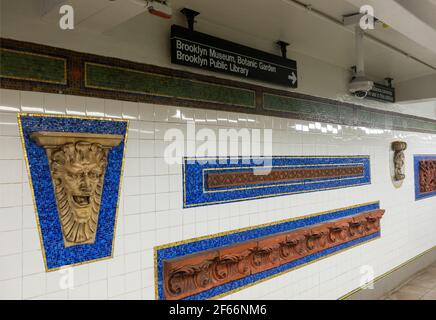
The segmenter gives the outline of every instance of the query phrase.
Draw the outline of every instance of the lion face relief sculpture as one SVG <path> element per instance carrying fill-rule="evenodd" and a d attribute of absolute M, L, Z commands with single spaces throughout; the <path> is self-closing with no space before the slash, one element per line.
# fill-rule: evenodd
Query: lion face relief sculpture
<path fill-rule="evenodd" d="M 49 161 L 51 165 L 52 178 L 59 212 L 59 216 L 66 246 L 77 244 L 92 243 L 95 241 L 103 184 L 104 175 L 107 163 L 107 151 L 100 144 L 84 142 L 79 142 L 75 143 L 68 143 L 52 151 Z"/>
<path fill-rule="evenodd" d="M 65 247 L 84 244 L 91 244 L 95 242 L 104 181 L 104 177 L 108 161 L 108 154 L 110 149 L 120 143 L 122 137 L 116 136 L 88 134 L 88 135 L 79 134 L 39 132 L 31 135 L 32 139 L 45 148 L 47 153 L 62 233 Z"/>

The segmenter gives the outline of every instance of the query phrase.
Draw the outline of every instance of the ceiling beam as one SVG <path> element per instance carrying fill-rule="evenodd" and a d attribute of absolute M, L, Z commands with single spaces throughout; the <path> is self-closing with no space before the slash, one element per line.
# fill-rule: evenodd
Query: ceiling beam
<path fill-rule="evenodd" d="M 59 10 L 62 5 L 69 5 L 73 8 L 74 12 L 74 20 L 76 25 L 85 19 L 97 13 L 105 8 L 111 4 L 111 2 L 107 0 L 48 0 L 44 0 L 44 10 L 42 16 L 43 21 L 51 22 L 59 19 L 60 15 Z"/>
<path fill-rule="evenodd" d="M 133 18 L 134 17 L 147 11 L 145 1 L 141 5 L 141 1 L 123 0 L 118 0 L 113 2 L 105 1 L 110 3 L 110 5 L 105 7 L 104 9 L 89 17 L 85 19 L 80 22 L 79 26 L 99 33 L 104 33 Z M 137 30 L 137 32 L 143 32 L 143 30 Z"/>
<path fill-rule="evenodd" d="M 42 16 L 44 16 L 56 9 L 59 11 L 59 7 L 68 0 L 43 0 L 42 10 Z"/>
<path fill-rule="evenodd" d="M 52 23 L 60 19 L 59 9 L 63 5 L 71 5 L 74 11 L 74 17 L 75 27 L 87 29 L 95 33 L 103 33 L 114 28 L 120 24 L 146 11 L 145 2 L 141 6 L 141 1 L 123 0 L 112 1 L 106 0 L 44 0 L 42 19 L 48 23 Z"/>
<path fill-rule="evenodd" d="M 420 19 L 394 0 L 345 0 L 359 8 L 365 5 L 370 5 L 374 8 L 376 17 L 403 35 L 435 53 L 436 53 L 436 34 L 436 30 Z"/>
<path fill-rule="evenodd" d="M 436 0 L 434 0 L 434 3 L 430 2 L 430 0 L 422 0 L 418 3 L 413 1 L 407 0 L 395 0 L 413 14 L 431 27 L 436 30 Z"/>
<path fill-rule="evenodd" d="M 395 85 L 396 89 L 397 102 L 402 103 L 408 102 L 427 101 L 431 100 L 436 102 L 436 74 L 433 74 L 401 82 L 400 82 Z"/>

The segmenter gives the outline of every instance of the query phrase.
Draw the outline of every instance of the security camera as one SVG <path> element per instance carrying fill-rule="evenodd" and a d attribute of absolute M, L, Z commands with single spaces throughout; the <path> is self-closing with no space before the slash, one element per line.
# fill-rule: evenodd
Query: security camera
<path fill-rule="evenodd" d="M 167 1 L 148 1 L 148 9 L 149 13 L 158 16 L 162 18 L 169 19 L 172 17 L 172 10 Z"/>
<path fill-rule="evenodd" d="M 349 91 L 357 97 L 360 98 L 365 98 L 369 92 L 370 91 L 372 90 L 374 86 L 374 82 L 369 80 L 365 77 L 355 77 L 350 83 L 349 87 Z"/>
<path fill-rule="evenodd" d="M 170 7 L 169 0 L 130 0 L 133 2 L 141 6 L 145 6 L 149 12 L 151 14 L 162 18 L 169 19 L 172 17 L 172 8 Z"/>

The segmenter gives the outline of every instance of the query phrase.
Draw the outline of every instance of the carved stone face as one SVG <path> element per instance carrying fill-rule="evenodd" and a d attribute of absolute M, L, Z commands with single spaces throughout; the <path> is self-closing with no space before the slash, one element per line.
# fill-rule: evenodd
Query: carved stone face
<path fill-rule="evenodd" d="M 51 171 L 64 239 L 65 245 L 70 246 L 79 244 L 92 243 L 95 241 L 104 175 L 107 163 L 107 150 L 103 148 L 100 144 L 85 142 L 77 142 L 75 143 L 67 143 L 51 151 L 50 162 Z"/>
<path fill-rule="evenodd" d="M 28 136 L 39 146 L 45 149 L 49 165 L 63 238 L 65 247 L 94 243 L 96 239 L 98 220 L 102 196 L 104 178 L 108 160 L 109 150 L 119 145 L 123 139 L 123 135 L 73 132 L 45 131 L 35 131 Z"/>
<path fill-rule="evenodd" d="M 65 175 L 61 179 L 68 197 L 68 201 L 72 209 L 75 220 L 81 223 L 87 222 L 91 217 L 92 210 L 91 205 L 92 201 L 94 201 L 93 197 L 97 188 L 102 172 L 101 168 L 99 168 L 97 164 L 91 164 L 86 162 L 83 162 L 72 165 L 67 165 L 65 168 Z"/>

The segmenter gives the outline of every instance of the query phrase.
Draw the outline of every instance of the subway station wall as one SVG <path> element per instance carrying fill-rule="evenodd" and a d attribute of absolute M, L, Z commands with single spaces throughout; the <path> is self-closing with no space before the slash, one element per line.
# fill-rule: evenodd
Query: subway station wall
<path fill-rule="evenodd" d="M 259 115 L 132 102 L 57 94 L 0 89 L 0 299 L 155 299 L 158 285 L 155 278 L 154 248 L 195 238 L 293 219 L 377 201 L 385 213 L 381 222 L 381 236 L 374 241 L 363 243 L 223 297 L 225 299 L 336 299 L 359 287 L 369 275 L 379 276 L 415 256 L 435 246 L 436 236 L 434 232 L 436 197 L 415 200 L 414 155 L 436 154 L 436 138 L 435 134 L 347 126 L 328 123 L 318 123 Z M 112 258 L 57 271 L 46 272 L 39 238 L 34 209 L 17 122 L 17 112 L 127 119 L 129 126 L 123 176 Z M 208 127 L 217 133 L 220 128 L 272 129 L 272 150 L 274 156 L 368 156 L 372 183 L 346 188 L 191 208 L 183 208 L 183 173 L 181 164 L 167 164 L 163 159 L 165 149 L 171 142 L 165 141 L 164 136 L 168 129 L 177 128 L 186 134 L 188 121 L 194 121 L 197 130 Z M 391 142 L 397 140 L 408 142 L 408 148 L 405 152 L 405 180 L 399 189 L 391 181 L 392 160 Z M 247 156 L 241 147 L 230 156 Z M 184 157 L 195 157 L 192 152 L 185 148 Z M 221 156 L 219 150 L 211 156 Z"/>
<path fill-rule="evenodd" d="M 36 2 L 31 4 L 26 0 L 16 0 L 14 1 L 3 1 L 1 14 L 1 37 L 42 44 L 88 53 L 107 56 L 182 70 L 193 71 L 187 67 L 171 65 L 170 60 L 170 48 L 169 33 L 171 24 L 186 25 L 186 20 L 182 14 L 175 14 L 170 22 L 160 18 L 143 19 L 139 16 L 117 28 L 101 33 L 93 30 L 94 26 L 88 29 L 77 26 L 74 30 L 65 31 L 58 28 L 59 19 L 50 17 L 41 18 L 41 8 Z M 288 57 L 298 61 L 299 79 L 299 87 L 296 92 L 327 98 L 343 100 L 362 105 L 361 99 L 354 99 L 348 95 L 348 85 L 350 78 L 350 69 L 327 63 L 310 55 L 310 51 L 298 52 L 290 45 Z M 275 54 L 279 54 L 279 48 L 273 45 L 279 35 L 274 31 L 267 37 L 258 35 L 251 32 L 243 32 L 232 27 L 222 25 L 219 19 L 205 19 L 200 15 L 196 30 Z M 402 104 L 388 105 L 376 102 L 364 102 L 374 108 L 417 115 L 436 119 L 435 109 L 431 107 L 425 108 L 410 108 Z M 225 74 L 219 77 L 234 80 L 239 79 Z M 213 72 L 201 71 L 202 74 L 217 76 Z M 350 43 L 354 43 L 353 38 L 350 33 Z M 310 44 L 310 38 L 303 41 Z M 248 83 L 258 84 L 253 80 Z M 274 88 L 282 89 L 281 87 L 270 86 Z"/>

